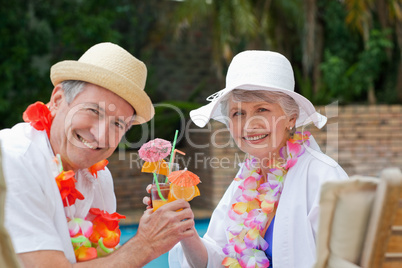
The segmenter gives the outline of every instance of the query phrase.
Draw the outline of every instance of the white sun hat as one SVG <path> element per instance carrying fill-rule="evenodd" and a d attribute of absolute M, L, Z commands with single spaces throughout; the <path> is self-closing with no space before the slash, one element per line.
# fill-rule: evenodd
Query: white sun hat
<path fill-rule="evenodd" d="M 253 50 L 238 53 L 233 59 L 228 69 L 225 88 L 213 94 L 206 99 L 211 103 L 191 111 L 190 116 L 193 122 L 199 127 L 203 127 L 208 123 L 211 118 L 224 123 L 227 116 L 222 114 L 220 105 L 222 100 L 234 89 L 255 90 L 262 90 L 285 93 L 293 98 L 299 106 L 300 111 L 299 116 L 296 121 L 296 128 L 313 122 L 316 127 L 321 128 L 326 124 L 327 118 L 316 111 L 313 105 L 308 99 L 294 91 L 295 84 L 292 66 L 286 57 L 276 52 Z"/>
<path fill-rule="evenodd" d="M 115 44 L 107 42 L 94 45 L 83 54 L 78 61 L 70 60 L 61 61 L 52 66 L 50 76 L 54 86 L 66 80 L 78 80 L 83 81 L 103 87 L 113 92 L 125 100 L 135 109 L 136 115 L 133 124 L 141 124 L 151 120 L 154 115 L 154 108 L 150 99 L 144 90 L 147 74 L 147 69 L 144 63 L 133 56 L 128 51 Z"/>

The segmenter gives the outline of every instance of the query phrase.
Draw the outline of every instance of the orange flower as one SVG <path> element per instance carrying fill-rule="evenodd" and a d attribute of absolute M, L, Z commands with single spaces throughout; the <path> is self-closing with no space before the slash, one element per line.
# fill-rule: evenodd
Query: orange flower
<path fill-rule="evenodd" d="M 95 248 L 91 247 L 80 246 L 79 248 L 74 250 L 77 262 L 78 261 L 86 261 L 91 260 L 97 258 L 97 251 Z"/>
<path fill-rule="evenodd" d="M 109 163 L 108 160 L 105 159 L 93 165 L 89 168 L 88 169 L 91 174 L 97 178 L 98 177 L 97 172 L 101 170 L 104 170 L 107 164 Z"/>
<path fill-rule="evenodd" d="M 98 243 L 101 238 L 103 238 L 102 241 L 103 241 L 103 245 L 108 248 L 113 248 L 119 244 L 120 240 L 121 232 L 118 225 L 117 225 L 115 229 L 113 230 L 108 229 L 108 228 L 104 222 L 97 222 L 96 224 L 94 223 L 93 233 L 92 234 L 89 238 L 89 240 L 93 243 Z"/>
<path fill-rule="evenodd" d="M 108 212 L 101 210 L 97 208 L 91 208 L 89 212 L 94 217 L 92 221 L 93 225 L 93 234 L 89 237 L 90 241 L 97 244 L 99 240 L 102 236 L 104 245 L 108 248 L 112 248 L 116 246 L 120 241 L 121 232 L 118 225 L 120 220 L 126 216 L 115 213 L 109 214 Z"/>
<path fill-rule="evenodd" d="M 50 111 L 47 106 L 43 103 L 38 101 L 33 104 L 29 105 L 23 114 L 23 121 L 28 122 L 32 125 L 31 126 L 40 131 L 45 130 L 49 138 L 50 136 L 50 129 L 52 122 L 52 117 Z"/>

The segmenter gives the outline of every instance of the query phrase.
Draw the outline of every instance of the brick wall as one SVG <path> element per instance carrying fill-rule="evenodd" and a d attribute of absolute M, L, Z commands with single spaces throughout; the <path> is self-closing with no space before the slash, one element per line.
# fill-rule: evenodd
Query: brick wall
<path fill-rule="evenodd" d="M 320 130 L 310 126 L 304 129 L 311 132 L 321 147 L 322 151 L 336 160 L 350 176 L 357 174 L 375 176 L 385 167 L 398 167 L 402 169 L 402 105 L 354 106 L 343 106 L 330 105 L 326 107 L 316 107 L 319 111 L 329 117 L 326 127 Z M 244 154 L 238 150 L 223 124 L 213 121 L 212 124 L 197 132 L 198 128 L 192 125 L 187 138 L 180 150 L 186 152 L 186 156 L 178 156 L 177 160 L 181 167 L 187 166 L 192 171 L 199 175 L 203 182 L 199 185 L 201 196 L 194 199 L 191 204 L 197 207 L 212 208 L 217 205 L 225 190 L 232 180 L 237 170 L 237 164 L 244 158 Z M 138 155 L 136 151 L 121 153 L 116 153 L 110 159 L 109 167 L 114 177 L 117 200 L 119 209 L 130 209 L 143 208 L 142 199 L 145 194 L 145 188 L 152 180 L 151 174 L 139 173 Z"/>

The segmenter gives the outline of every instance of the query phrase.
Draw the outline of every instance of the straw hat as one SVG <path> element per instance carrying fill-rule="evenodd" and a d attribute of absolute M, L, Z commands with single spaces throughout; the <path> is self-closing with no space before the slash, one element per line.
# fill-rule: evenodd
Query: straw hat
<path fill-rule="evenodd" d="M 151 120 L 154 115 L 154 108 L 150 99 L 144 90 L 146 81 L 147 71 L 145 64 L 141 61 L 137 59 L 128 52 L 119 46 L 111 43 L 100 43 L 89 48 L 81 57 L 78 61 L 68 60 L 62 61 L 52 66 L 50 77 L 54 86 L 66 80 L 78 80 L 88 82 L 105 88 L 115 93 L 132 105 L 136 112 L 135 122 L 132 124 L 141 124 Z"/>
<path fill-rule="evenodd" d="M 327 118 L 317 112 L 311 102 L 307 99 L 294 91 L 295 82 L 292 67 L 289 61 L 282 55 L 278 53 L 269 51 L 263 51 L 251 50 L 239 53 L 233 59 L 228 69 L 225 88 L 213 94 L 207 98 L 210 103 L 190 112 L 190 116 L 193 122 L 199 127 L 203 127 L 208 123 L 211 118 L 224 123 L 227 116 L 222 114 L 220 105 L 222 100 L 234 89 L 257 90 L 263 90 L 277 92 L 282 92 L 292 97 L 299 106 L 300 111 L 299 116 L 296 121 L 296 127 L 306 125 L 312 122 L 320 129 L 327 123 Z"/>

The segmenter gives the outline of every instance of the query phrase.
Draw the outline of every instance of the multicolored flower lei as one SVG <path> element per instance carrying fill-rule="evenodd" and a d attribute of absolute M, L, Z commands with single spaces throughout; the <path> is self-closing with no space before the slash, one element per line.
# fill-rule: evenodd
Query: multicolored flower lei
<path fill-rule="evenodd" d="M 297 131 L 292 138 L 287 141 L 285 146 L 280 150 L 280 157 L 286 161 L 270 169 L 265 182 L 260 170 L 258 162 L 255 158 L 247 159 L 243 165 L 240 174 L 235 180 L 242 182 L 238 187 L 241 191 L 241 195 L 237 198 L 228 213 L 230 219 L 232 220 L 227 230 L 229 233 L 229 241 L 223 249 L 224 254 L 229 256 L 224 259 L 222 263 L 225 267 L 234 268 L 265 268 L 269 267 L 270 263 L 264 251 L 268 248 L 268 244 L 264 239 L 265 232 L 275 213 L 282 191 L 286 175 L 289 169 L 297 163 L 298 158 L 305 152 L 305 148 L 310 145 L 309 138 L 311 134 L 307 131 L 303 133 Z M 229 257 L 230 255 L 235 256 L 235 258 Z"/>
<path fill-rule="evenodd" d="M 95 208 L 91 208 L 85 219 L 73 217 L 70 212 L 71 217 L 67 217 L 68 225 L 71 239 L 77 261 L 85 261 L 106 255 L 114 251 L 118 247 L 120 240 L 121 232 L 119 228 L 119 220 L 126 217 L 117 213 L 110 214 L 106 211 Z M 59 157 L 55 160 L 59 164 L 60 173 L 55 179 L 60 192 L 64 207 L 69 207 L 75 204 L 76 199 L 83 200 L 84 196 L 76 189 L 76 181 L 73 170 L 64 171 Z M 52 122 L 52 117 L 49 109 L 43 102 L 36 102 L 28 107 L 24 113 L 23 118 L 25 122 L 29 122 L 34 128 L 41 131 L 45 130 L 50 139 L 50 129 Z M 90 167 L 88 170 L 96 179 L 98 176 L 97 172 L 104 169 L 109 162 L 105 159 Z"/>

